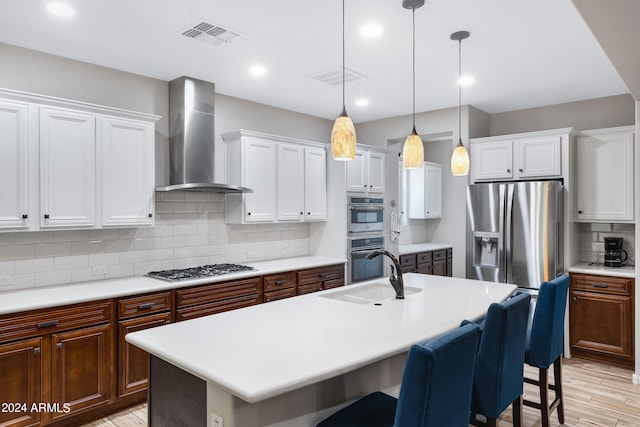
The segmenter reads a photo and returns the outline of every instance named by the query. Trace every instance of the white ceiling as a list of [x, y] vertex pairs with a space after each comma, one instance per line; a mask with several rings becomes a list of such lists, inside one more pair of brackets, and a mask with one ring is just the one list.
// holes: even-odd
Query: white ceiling
[[[0, 0], [0, 42], [11, 44], [164, 80], [186, 75], [216, 83], [216, 92], [333, 120], [341, 108], [341, 87], [319, 82], [310, 76], [341, 67], [341, 1], [245, 0], [67, 0], [76, 10], [76, 16], [69, 19], [54, 18], [45, 9], [45, 0]], [[629, 92], [578, 13], [570, 0], [427, 0], [426, 5], [416, 11], [416, 111], [427, 111], [457, 105], [458, 45], [448, 37], [453, 31], [468, 30], [472, 35], [462, 44], [463, 74], [473, 74], [477, 82], [463, 91], [463, 102], [492, 113], [620, 94]], [[346, 67], [368, 77], [346, 85], [347, 110], [356, 123], [411, 113], [411, 11], [403, 8], [400, 0], [346, 0]], [[216, 48], [179, 36], [179, 31], [202, 18], [240, 33], [240, 38]], [[385, 30], [378, 40], [365, 40], [357, 32], [362, 24], [373, 21], [380, 23]], [[247, 68], [259, 62], [268, 68], [268, 74], [258, 79], [248, 76]], [[368, 98], [371, 104], [365, 108], [354, 106], [354, 100], [360, 97]]]

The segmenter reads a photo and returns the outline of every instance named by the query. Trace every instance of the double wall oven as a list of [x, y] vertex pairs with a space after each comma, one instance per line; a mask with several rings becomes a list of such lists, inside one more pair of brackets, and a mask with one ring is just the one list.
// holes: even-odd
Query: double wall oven
[[380, 198], [360, 197], [350, 197], [348, 205], [348, 272], [347, 283], [351, 284], [384, 276], [384, 270], [383, 257], [377, 257], [371, 260], [365, 258], [371, 251], [384, 249], [384, 200]]

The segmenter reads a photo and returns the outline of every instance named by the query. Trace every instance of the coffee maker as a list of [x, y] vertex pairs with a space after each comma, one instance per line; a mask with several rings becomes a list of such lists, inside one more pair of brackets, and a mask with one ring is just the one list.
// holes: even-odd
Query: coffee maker
[[619, 237], [605, 237], [604, 242], [605, 250], [604, 265], [610, 267], [621, 267], [628, 257], [628, 255], [626, 251], [622, 249], [623, 242], [623, 238]]

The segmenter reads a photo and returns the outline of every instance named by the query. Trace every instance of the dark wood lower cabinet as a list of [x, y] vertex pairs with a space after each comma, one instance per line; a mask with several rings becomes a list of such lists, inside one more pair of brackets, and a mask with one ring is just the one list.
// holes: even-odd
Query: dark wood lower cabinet
[[120, 321], [118, 326], [119, 332], [119, 358], [118, 393], [119, 397], [124, 397], [140, 392], [146, 392], [149, 381], [149, 354], [137, 347], [130, 344], [125, 340], [125, 336], [129, 333], [165, 325], [171, 322], [171, 313], [167, 312], [130, 319]]
[[577, 356], [631, 368], [634, 367], [634, 299], [633, 295], [634, 279], [615, 277], [578, 274], [571, 274], [571, 284], [569, 298], [570, 341], [572, 353]]
[[33, 406], [45, 401], [42, 388], [43, 372], [42, 353], [43, 339], [39, 337], [10, 344], [0, 345], [0, 376], [2, 383], [0, 387], [0, 404], [9, 405], [0, 412], [0, 426], [10, 426], [21, 427], [41, 425], [44, 413], [31, 410]]
[[415, 273], [428, 274], [442, 276], [452, 276], [452, 249], [444, 249], [446, 250], [429, 251], [417, 253], [404, 254], [399, 257], [400, 266], [403, 273]]

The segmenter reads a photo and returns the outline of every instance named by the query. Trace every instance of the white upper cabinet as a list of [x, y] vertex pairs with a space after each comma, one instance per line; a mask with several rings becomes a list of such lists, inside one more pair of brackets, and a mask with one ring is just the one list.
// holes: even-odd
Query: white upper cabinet
[[634, 220], [634, 126], [622, 127], [578, 132], [576, 144], [576, 164], [575, 209], [577, 221], [598, 222], [629, 222]]
[[304, 170], [305, 220], [310, 221], [324, 221], [327, 217], [327, 202], [326, 204], [327, 192], [326, 157], [326, 150], [322, 148], [304, 147]]
[[95, 170], [96, 122], [95, 115], [73, 110], [41, 107], [40, 112], [40, 227], [91, 227], [95, 225], [96, 201]]
[[0, 199], [0, 231], [36, 231], [44, 229], [83, 229], [153, 225], [155, 181], [154, 122], [160, 117], [108, 107], [2, 89], [0, 95]]
[[222, 135], [225, 145], [226, 183], [246, 187], [253, 190], [253, 193], [225, 194], [225, 219], [227, 223], [280, 222], [326, 220], [326, 153], [324, 145], [305, 141], [241, 130]]
[[28, 179], [28, 104], [0, 101], [0, 229], [8, 228], [15, 230], [28, 228], [29, 211], [28, 202], [29, 198]]
[[277, 218], [281, 221], [299, 221], [304, 218], [305, 200], [305, 159], [303, 147], [289, 144], [280, 144], [277, 146], [278, 152], [277, 165], [277, 207], [278, 213]]
[[385, 168], [386, 154], [382, 152], [367, 148], [365, 149], [357, 149], [353, 161], [347, 161], [347, 192], [376, 193], [385, 193]]
[[532, 132], [532, 133], [473, 139], [470, 143], [471, 173], [471, 182], [482, 181], [498, 181], [559, 178], [563, 176], [562, 163], [563, 139], [568, 144], [570, 129], [561, 129], [554, 131]]
[[154, 225], [154, 190], [155, 186], [154, 173], [155, 164], [154, 153], [154, 125], [148, 122], [114, 117], [104, 117], [101, 122], [102, 136], [100, 140], [101, 158], [99, 177], [102, 191], [101, 205], [102, 211], [102, 225], [107, 227]]
[[408, 217], [411, 219], [433, 219], [442, 217], [442, 167], [439, 163], [424, 162], [422, 169], [412, 169], [406, 170], [406, 175], [407, 189], [406, 193], [408, 208]]

